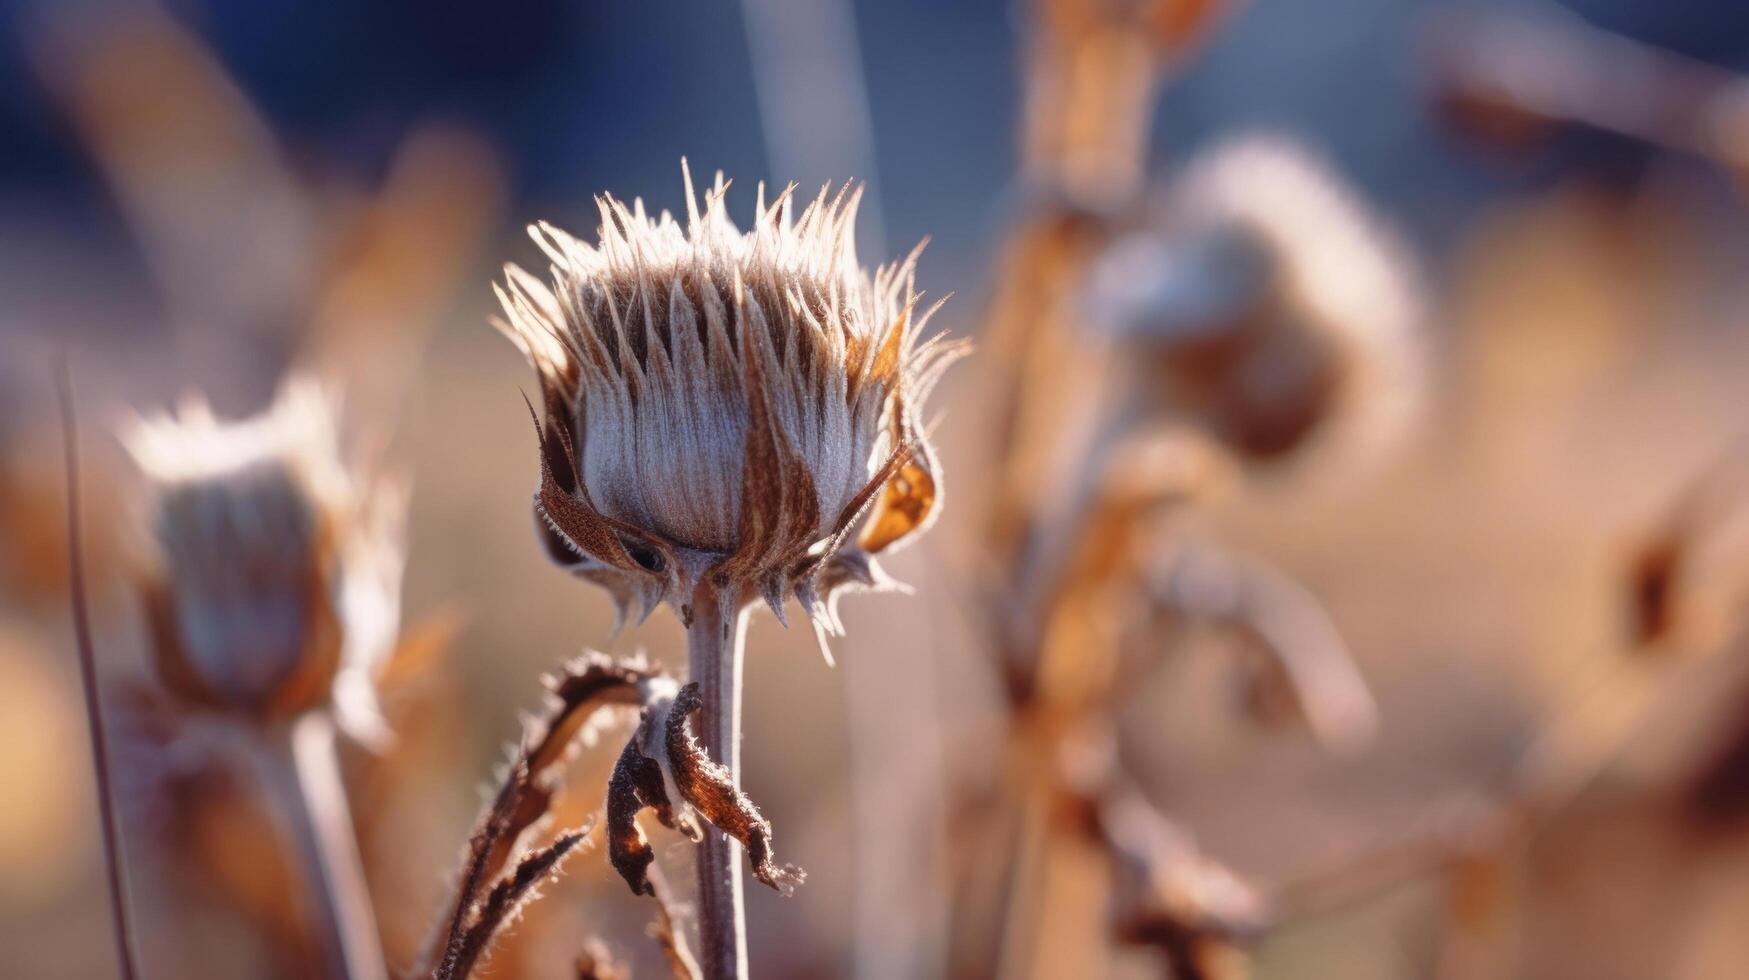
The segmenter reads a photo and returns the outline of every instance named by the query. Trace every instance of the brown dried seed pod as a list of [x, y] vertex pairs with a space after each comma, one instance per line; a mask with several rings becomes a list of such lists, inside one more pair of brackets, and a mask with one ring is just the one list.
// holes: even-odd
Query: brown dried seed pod
[[534, 508], [550, 554], [580, 577], [607, 588], [623, 616], [640, 618], [666, 600], [688, 618], [693, 587], [708, 573], [722, 592], [764, 597], [776, 612], [792, 593], [820, 617], [818, 581], [856, 524], [868, 518], [861, 550], [883, 552], [924, 529], [940, 508], [940, 474], [914, 413], [961, 347], [920, 335], [933, 309], [919, 313], [913, 282], [916, 253], [869, 276], [856, 261], [852, 232], [858, 192], [822, 193], [795, 217], [789, 189], [767, 208], [762, 195], [754, 228], [743, 234], [728, 220], [721, 176], [700, 210], [688, 179], [686, 224], [603, 197], [598, 244], [588, 245], [544, 223], [530, 231], [551, 260], [551, 286], [512, 266], [500, 294], [507, 318], [497, 325], [527, 356], [540, 378], [540, 485]]

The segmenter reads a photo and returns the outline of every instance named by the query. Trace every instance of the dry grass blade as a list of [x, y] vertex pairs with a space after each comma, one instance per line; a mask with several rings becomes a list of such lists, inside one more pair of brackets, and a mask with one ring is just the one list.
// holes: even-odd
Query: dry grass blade
[[552, 844], [526, 855], [511, 872], [502, 877], [485, 897], [475, 921], [467, 930], [452, 962], [446, 957], [444, 969], [437, 974], [438, 980], [462, 980], [467, 977], [504, 928], [514, 921], [528, 901], [535, 897], [535, 889], [541, 881], [554, 872], [569, 853], [581, 843], [592, 827], [587, 827], [560, 835]]
[[58, 365], [57, 382], [62, 420], [66, 473], [68, 554], [72, 593], [73, 616], [98, 797], [109, 894], [119, 972], [123, 980], [132, 980], [139, 975], [137, 954], [132, 940], [120, 833], [111, 780], [108, 749], [91, 634], [81, 544], [80, 503], [78, 475], [78, 451], [74, 392], [70, 368], [64, 356]]
[[435, 972], [439, 976], [454, 976], [466, 937], [467, 923], [480, 890], [488, 880], [488, 866], [499, 841], [505, 836], [512, 812], [520, 800], [520, 793], [529, 783], [526, 757], [517, 761], [477, 829], [470, 838], [467, 862], [448, 921], [443, 959]]
[[499, 790], [470, 837], [457, 892], [447, 908], [443, 927], [428, 938], [421, 962], [432, 965], [439, 975], [454, 969], [463, 952], [481, 890], [499, 877], [514, 859], [527, 831], [547, 815], [557, 786], [559, 769], [597, 709], [611, 704], [637, 704], [639, 684], [654, 675], [650, 666], [639, 658], [618, 660], [590, 651], [569, 662], [558, 677], [549, 682], [549, 704], [541, 716], [530, 724], [518, 755]]

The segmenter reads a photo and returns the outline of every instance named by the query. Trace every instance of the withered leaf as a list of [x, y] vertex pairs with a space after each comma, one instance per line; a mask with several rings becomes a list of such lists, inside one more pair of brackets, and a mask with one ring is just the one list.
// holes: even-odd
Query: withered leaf
[[710, 760], [688, 729], [687, 718], [703, 704], [698, 685], [695, 681], [682, 687], [668, 716], [665, 743], [674, 780], [682, 796], [716, 828], [741, 842], [746, 848], [755, 878], [787, 896], [805, 879], [805, 871], [793, 865], [779, 865], [774, 860], [772, 850], [772, 828], [749, 798], [735, 786], [728, 771]]

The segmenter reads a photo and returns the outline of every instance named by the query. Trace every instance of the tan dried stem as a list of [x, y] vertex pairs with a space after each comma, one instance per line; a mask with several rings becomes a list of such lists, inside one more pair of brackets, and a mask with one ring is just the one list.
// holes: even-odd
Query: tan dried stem
[[1034, 0], [1032, 29], [1027, 40], [1023, 159], [1028, 171], [1062, 183], [1071, 192], [1097, 200], [1112, 194], [1132, 195], [1143, 181], [1150, 108], [1165, 69], [1202, 38], [1227, 3], [1222, 0]]
[[[1204, 34], [1223, 3], [1198, 0], [1036, 0], [1028, 43], [1023, 166], [1047, 202], [1017, 224], [1003, 250], [986, 316], [993, 342], [993, 489], [986, 552], [1005, 577], [995, 611], [998, 654], [1012, 703], [1008, 755], [1018, 759], [1004, 788], [1025, 815], [1016, 834], [1006, 911], [999, 913], [1003, 967], [1019, 967], [1038, 946], [1028, 924], [1068, 919], [1052, 912], [1053, 890], [1035, 886], [1062, 830], [1049, 816], [1066, 790], [1053, 766], [1026, 766], [1027, 755], [1042, 752], [1053, 759], [1067, 747], [1106, 730], [1099, 712], [1115, 679], [1117, 634], [1111, 628], [1112, 587], [1131, 565], [1126, 540], [1145, 508], [1103, 494], [1104, 438], [1098, 418], [1076, 418], [1067, 408], [1082, 402], [1108, 367], [1110, 351], [1078, 330], [1073, 298], [1085, 279], [1090, 259], [1110, 234], [1109, 211], [1139, 195], [1145, 168], [1149, 110], [1163, 69]], [[1051, 479], [1068, 458], [1084, 475], [1063, 501], [1053, 501]], [[965, 963], [971, 972], [994, 972], [998, 963]], [[1099, 937], [1089, 936], [1083, 945], [1090, 955]]]
[[1041, 200], [1010, 231], [993, 278], [985, 335], [994, 338], [995, 459], [999, 474], [993, 532], [993, 559], [1003, 560], [1023, 524], [1061, 432], [1065, 392], [1092, 389], [1074, 382], [1099, 375], [1099, 361], [1069, 336], [1076, 316], [1069, 303], [1097, 246], [1110, 234], [1108, 215], [1140, 196], [1146, 167], [1148, 117], [1162, 72], [1206, 34], [1227, 3], [1221, 0], [1034, 0], [1024, 49], [1026, 76], [1022, 126], [1023, 171]]

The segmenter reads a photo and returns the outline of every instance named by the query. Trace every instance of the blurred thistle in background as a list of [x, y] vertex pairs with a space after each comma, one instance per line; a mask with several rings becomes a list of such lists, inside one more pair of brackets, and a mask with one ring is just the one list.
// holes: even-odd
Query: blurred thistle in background
[[329, 709], [352, 737], [379, 743], [387, 737], [376, 701], [373, 675], [392, 651], [399, 623], [400, 582], [403, 565], [404, 489], [351, 472], [340, 460], [328, 396], [304, 381], [287, 384], [268, 414], [242, 422], [222, 424], [198, 400], [184, 405], [178, 414], [138, 420], [122, 436], [147, 481], [146, 494], [157, 561], [141, 576], [141, 592], [152, 635], [150, 646], [160, 681], [189, 709], [226, 712], [262, 724], [284, 721], [315, 708]]
[[1193, 419], [1243, 459], [1266, 465], [1286, 457], [1317, 455], [1312, 446], [1353, 443], [1351, 459], [1366, 459], [1404, 430], [1423, 387], [1424, 326], [1417, 277], [1408, 270], [1403, 246], [1379, 227], [1355, 196], [1291, 140], [1252, 135], [1235, 139], [1190, 162], [1172, 186], [1155, 224], [1111, 243], [1090, 269], [1085, 303], [1089, 320], [1134, 353], [1141, 375], [1129, 383], [1139, 398], [1153, 400], [1138, 411]]
[[403, 554], [405, 491], [382, 478], [364, 475], [342, 461], [330, 396], [307, 381], [288, 381], [268, 413], [250, 420], [221, 424], [202, 401], [188, 401], [177, 414], [135, 421], [123, 438], [146, 480], [145, 494], [155, 552], [138, 580], [152, 664], [180, 714], [211, 712], [242, 722], [245, 758], [255, 763], [300, 865], [328, 970], [356, 977], [384, 976], [370, 895], [361, 869], [333, 740], [336, 727], [362, 742], [382, 746], [390, 736], [377, 705], [376, 676], [397, 646]]

